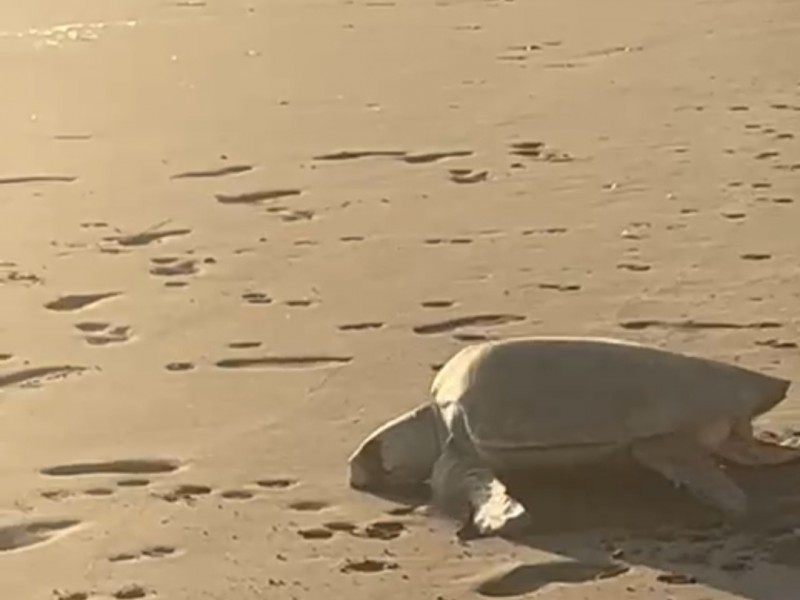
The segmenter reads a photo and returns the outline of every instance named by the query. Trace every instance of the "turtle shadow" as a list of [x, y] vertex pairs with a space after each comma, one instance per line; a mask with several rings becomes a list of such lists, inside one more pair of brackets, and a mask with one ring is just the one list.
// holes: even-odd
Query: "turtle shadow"
[[[552, 583], [577, 584], [618, 577], [639, 566], [662, 572], [662, 579], [651, 583], [668, 587], [699, 584], [754, 600], [784, 600], [800, 587], [800, 464], [749, 468], [729, 466], [730, 475], [745, 489], [751, 504], [749, 517], [736, 523], [726, 522], [717, 511], [707, 507], [683, 489], [679, 489], [659, 475], [625, 458], [601, 464], [502, 473], [498, 476], [532, 516], [529, 529], [506, 539], [510, 543], [561, 556], [563, 560], [543, 563], [522, 563], [485, 577], [473, 587], [481, 596], [506, 597], [530, 594]], [[428, 488], [417, 486], [371, 493], [399, 504], [392, 514], [405, 514], [430, 501]], [[468, 527], [462, 527], [458, 534], [463, 544], [481, 544], [481, 540], [472, 536]]]
[[[542, 569], [543, 565], [519, 565], [493, 581], [492, 589], [506, 590], [506, 585], [516, 593], [531, 593], [549, 582], [571, 583], [564, 575], [588, 582], [617, 576], [638, 565], [663, 572], [658, 585], [674, 586], [699, 584], [756, 600], [784, 600], [800, 583], [800, 521], [800, 464], [753, 468], [729, 467], [729, 472], [748, 494], [751, 505], [749, 517], [735, 523], [725, 521], [718, 512], [707, 507], [687, 492], [676, 487], [659, 475], [630, 461], [622, 460], [607, 464], [501, 474], [511, 494], [525, 506], [531, 516], [531, 525], [525, 532], [507, 539], [511, 542], [565, 557], [569, 562], [555, 570]], [[543, 584], [542, 572], [553, 579]], [[780, 576], [775, 578], [774, 568], [780, 569]], [[766, 568], [771, 576], [763, 577]]]

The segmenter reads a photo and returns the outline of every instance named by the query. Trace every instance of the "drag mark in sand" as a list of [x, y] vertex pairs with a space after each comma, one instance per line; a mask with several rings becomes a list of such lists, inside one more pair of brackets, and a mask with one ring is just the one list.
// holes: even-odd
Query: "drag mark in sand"
[[223, 177], [224, 176], [244, 173], [252, 170], [254, 166], [248, 165], [231, 165], [215, 169], [199, 170], [182, 172], [171, 176], [171, 179], [207, 178]]
[[54, 477], [112, 474], [121, 475], [161, 474], [174, 472], [182, 466], [179, 461], [164, 459], [123, 459], [110, 461], [67, 464], [44, 468], [39, 472], [43, 475]]
[[265, 368], [308, 369], [329, 367], [346, 364], [352, 362], [352, 357], [340, 356], [308, 355], [300, 355], [296, 356], [283, 356], [240, 358], [221, 359], [216, 363], [217, 367], [229, 369], [256, 368]]
[[709, 330], [713, 329], [722, 330], [742, 330], [747, 329], [760, 330], [782, 328], [782, 323], [771, 321], [763, 321], [748, 323], [739, 323], [715, 321], [700, 321], [692, 320], [672, 321], [653, 319], [648, 320], [638, 320], [624, 321], [619, 323], [620, 327], [630, 330], [642, 330], [650, 328], [658, 328], [684, 330]]
[[0, 552], [5, 552], [17, 550], [49, 541], [79, 525], [80, 521], [68, 519], [60, 520], [40, 520], [4, 525], [0, 525]]
[[525, 316], [510, 314], [484, 314], [461, 317], [424, 325], [414, 327], [413, 331], [418, 334], [425, 335], [441, 333], [453, 331], [468, 326], [491, 326], [508, 324], [525, 320]]
[[22, 384], [29, 386], [35, 385], [43, 380], [63, 378], [71, 374], [84, 372], [87, 368], [68, 365], [57, 366], [35, 367], [20, 370], [5, 374], [0, 376], [0, 389], [14, 385]]
[[282, 188], [284, 189], [260, 190], [235, 194], [216, 194], [215, 197], [219, 203], [226, 204], [254, 204], [259, 202], [287, 197], [302, 195], [302, 190], [294, 188]]
[[44, 175], [34, 175], [32, 176], [24, 176], [0, 178], [0, 185], [22, 184], [29, 183], [70, 183], [76, 181], [78, 177], [70, 176]]
[[106, 292], [104, 293], [95, 293], [68, 295], [62, 296], [44, 305], [46, 309], [62, 312], [79, 310], [107, 299], [120, 296], [122, 292]]

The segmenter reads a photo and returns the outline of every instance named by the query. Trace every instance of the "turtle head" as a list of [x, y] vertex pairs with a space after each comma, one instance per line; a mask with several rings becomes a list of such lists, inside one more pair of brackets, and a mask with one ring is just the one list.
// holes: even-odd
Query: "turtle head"
[[429, 478], [434, 464], [440, 453], [439, 439], [436, 424], [436, 412], [432, 405], [426, 404], [388, 422], [369, 435], [349, 458], [349, 482], [353, 488], [373, 491], [421, 485]]

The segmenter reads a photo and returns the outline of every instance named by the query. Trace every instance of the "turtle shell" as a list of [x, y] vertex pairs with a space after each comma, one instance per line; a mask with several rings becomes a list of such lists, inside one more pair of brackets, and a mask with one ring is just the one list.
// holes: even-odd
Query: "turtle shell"
[[462, 414], [469, 434], [476, 446], [489, 450], [626, 445], [638, 439], [685, 430], [721, 421], [754, 417], [772, 408], [785, 397], [790, 382], [733, 365], [619, 340], [591, 338], [534, 337], [478, 344], [465, 348], [448, 361], [435, 379], [432, 388], [433, 398], [445, 420], [456, 413]]

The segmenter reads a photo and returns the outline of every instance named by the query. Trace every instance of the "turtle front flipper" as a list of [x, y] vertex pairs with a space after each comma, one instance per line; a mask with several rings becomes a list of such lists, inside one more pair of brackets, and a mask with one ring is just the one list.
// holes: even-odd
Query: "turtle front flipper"
[[700, 500], [719, 509], [729, 517], [736, 519], [743, 517], [747, 513], [748, 505], [746, 494], [715, 462], [710, 454], [701, 444], [686, 436], [668, 435], [636, 442], [632, 448], [634, 457], [643, 465], [658, 472], [675, 484], [686, 488]]
[[755, 437], [750, 421], [737, 424], [730, 433], [714, 450], [717, 455], [726, 460], [736, 464], [747, 466], [763, 466], [784, 464], [800, 460], [800, 447], [793, 446], [785, 442], [765, 436]]
[[524, 506], [508, 494], [505, 486], [488, 467], [483, 464], [473, 450], [458, 443], [452, 437], [446, 442], [443, 452], [434, 466], [431, 482], [434, 505], [440, 510], [462, 521], [463, 529], [468, 530], [476, 536], [509, 536], [519, 533], [529, 525], [529, 516]]

